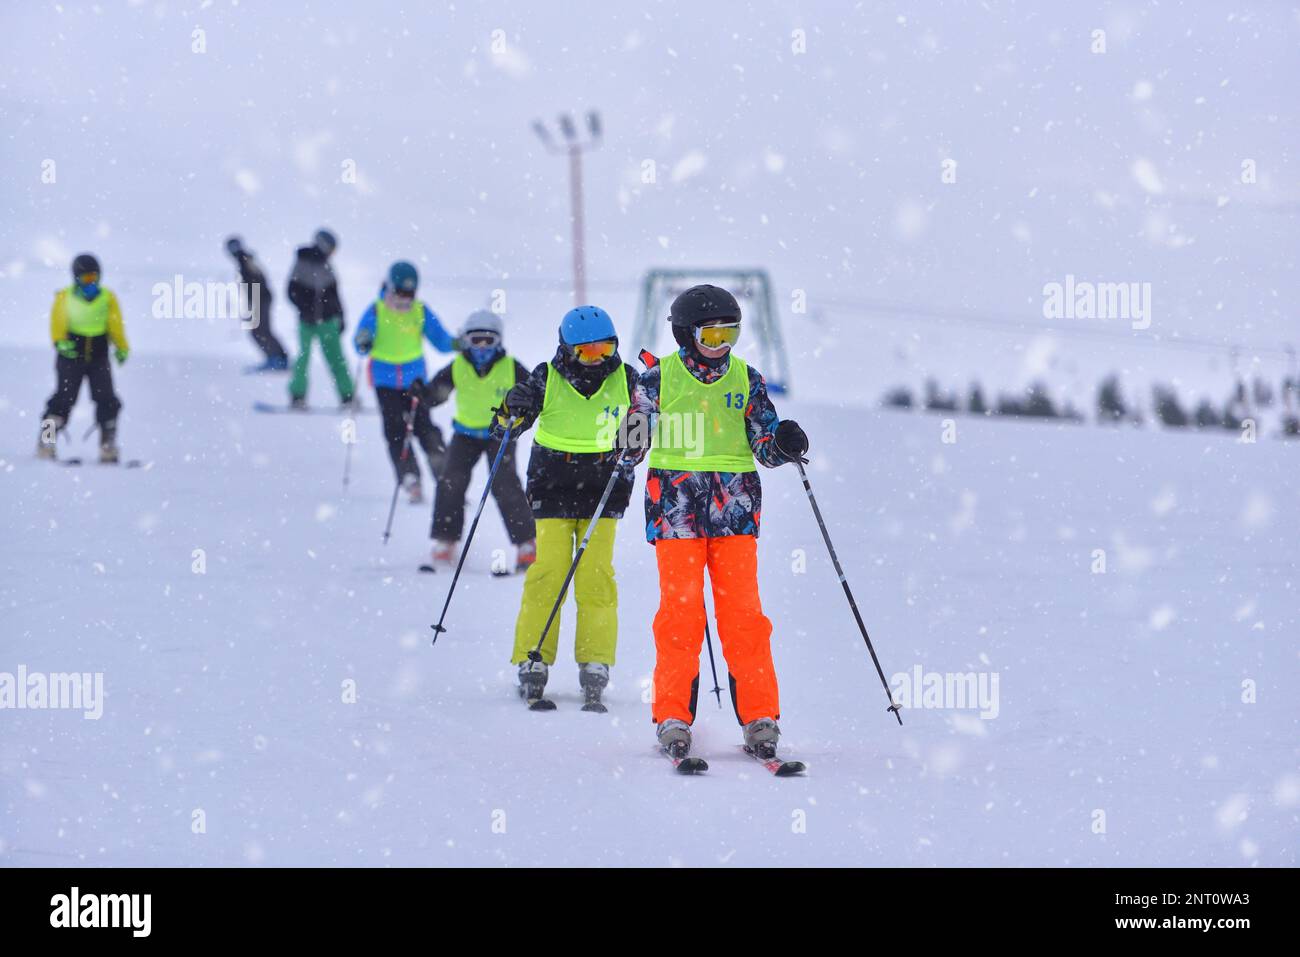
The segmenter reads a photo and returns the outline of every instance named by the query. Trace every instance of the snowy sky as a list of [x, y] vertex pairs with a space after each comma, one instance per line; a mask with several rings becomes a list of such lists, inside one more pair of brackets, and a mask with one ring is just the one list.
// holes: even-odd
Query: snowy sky
[[[1153, 336], [1183, 335], [1275, 347], [1296, 336], [1297, 138], [1300, 14], [1278, 3], [1034, 4], [590, 3], [240, 2], [6, 3], [0, 35], [0, 106], [5, 136], [0, 194], [0, 300], [8, 322], [39, 323], [51, 288], [65, 281], [67, 258], [86, 247], [102, 252], [108, 276], [227, 273], [219, 242], [237, 230], [281, 272], [296, 246], [323, 222], [338, 230], [344, 280], [369, 291], [391, 258], [410, 256], [432, 277], [567, 277], [570, 262], [564, 162], [541, 149], [529, 124], [564, 109], [601, 109], [607, 136], [586, 167], [591, 277], [632, 281], [651, 265], [766, 264], [784, 295], [804, 288], [813, 306], [873, 301], [1042, 322], [1043, 283], [1076, 278], [1153, 284]], [[42, 183], [42, 162], [57, 162], [57, 182]], [[944, 160], [956, 160], [956, 183], [942, 182]], [[1256, 182], [1241, 183], [1243, 161], [1255, 161]], [[1093, 53], [1093, 30], [1105, 30], [1106, 52]], [[1111, 330], [1122, 347], [1134, 335], [1121, 324]], [[641, 182], [646, 161], [655, 163], [655, 183]], [[356, 183], [342, 182], [347, 162], [355, 162]]]

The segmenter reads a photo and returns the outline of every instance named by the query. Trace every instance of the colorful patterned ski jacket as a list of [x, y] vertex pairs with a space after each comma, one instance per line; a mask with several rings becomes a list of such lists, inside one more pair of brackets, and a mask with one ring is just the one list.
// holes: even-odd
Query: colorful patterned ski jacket
[[[758, 535], [761, 515], [761, 485], [758, 472], [715, 472], [681, 471], [649, 467], [645, 485], [646, 538], [651, 544], [660, 539]], [[748, 397], [745, 412], [746, 433], [757, 464], [769, 469], [791, 461], [778, 450], [772, 439], [780, 419], [770, 399], [763, 376], [750, 365], [748, 369]], [[632, 413], [658, 414], [661, 372], [657, 359], [644, 351], [641, 357], [648, 367], [638, 378], [632, 400]], [[678, 353], [685, 366], [696, 379], [707, 384], [721, 378], [729, 369], [730, 356], [712, 368], [682, 349]]]

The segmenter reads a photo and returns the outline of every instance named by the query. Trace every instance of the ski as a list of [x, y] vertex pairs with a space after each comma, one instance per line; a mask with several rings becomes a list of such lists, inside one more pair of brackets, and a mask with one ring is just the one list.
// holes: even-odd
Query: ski
[[[434, 564], [424, 563], [417, 567], [418, 572], [426, 574], [432, 574], [437, 573], [438, 569]], [[509, 578], [518, 573], [506, 571], [506, 572], [491, 571], [491, 577], [498, 578]]]
[[678, 774], [687, 775], [696, 775], [707, 771], [709, 767], [706, 761], [697, 757], [675, 757], [665, 748], [660, 747], [660, 751], [673, 765]]
[[775, 756], [769, 759], [762, 758], [751, 748], [744, 746], [743, 750], [761, 764], [776, 777], [796, 776], [804, 773], [807, 769], [803, 762], [791, 760], [784, 760]]
[[361, 406], [352, 409], [344, 408], [312, 407], [294, 408], [290, 406], [261, 401], [255, 401], [252, 407], [255, 412], [271, 414], [283, 414], [344, 416], [359, 414], [372, 414], [378, 410]]
[[246, 367], [241, 370], [242, 374], [247, 375], [253, 375], [276, 374], [286, 373], [290, 371], [288, 366], [255, 365]]
[[[147, 463], [138, 459], [132, 459], [115, 462], [107, 462], [95, 463], [104, 466], [116, 466], [125, 469], [145, 468], [153, 463]], [[86, 464], [85, 460], [79, 457], [63, 459], [56, 460], [62, 465], [66, 467], [79, 467]]]

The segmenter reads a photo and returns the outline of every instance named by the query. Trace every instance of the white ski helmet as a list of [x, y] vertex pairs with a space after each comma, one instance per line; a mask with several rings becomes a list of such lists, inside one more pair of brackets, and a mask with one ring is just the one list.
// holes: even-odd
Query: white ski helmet
[[461, 326], [458, 335], [463, 337], [472, 332], [491, 332], [503, 337], [503, 326], [500, 316], [488, 309], [473, 311], [464, 321]]

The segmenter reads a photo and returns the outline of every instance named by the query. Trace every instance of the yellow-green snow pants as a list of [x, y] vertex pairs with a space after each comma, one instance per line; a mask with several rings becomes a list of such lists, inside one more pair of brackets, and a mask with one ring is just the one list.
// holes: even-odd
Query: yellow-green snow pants
[[[617, 640], [617, 588], [612, 560], [616, 526], [616, 519], [600, 518], [572, 580], [577, 610], [575, 661], [614, 665]], [[517, 621], [512, 663], [521, 663], [536, 645], [590, 519], [543, 518], [536, 521], [537, 559], [526, 573], [520, 610]], [[557, 613], [542, 647], [543, 660], [550, 665], [556, 660], [561, 614]]]

